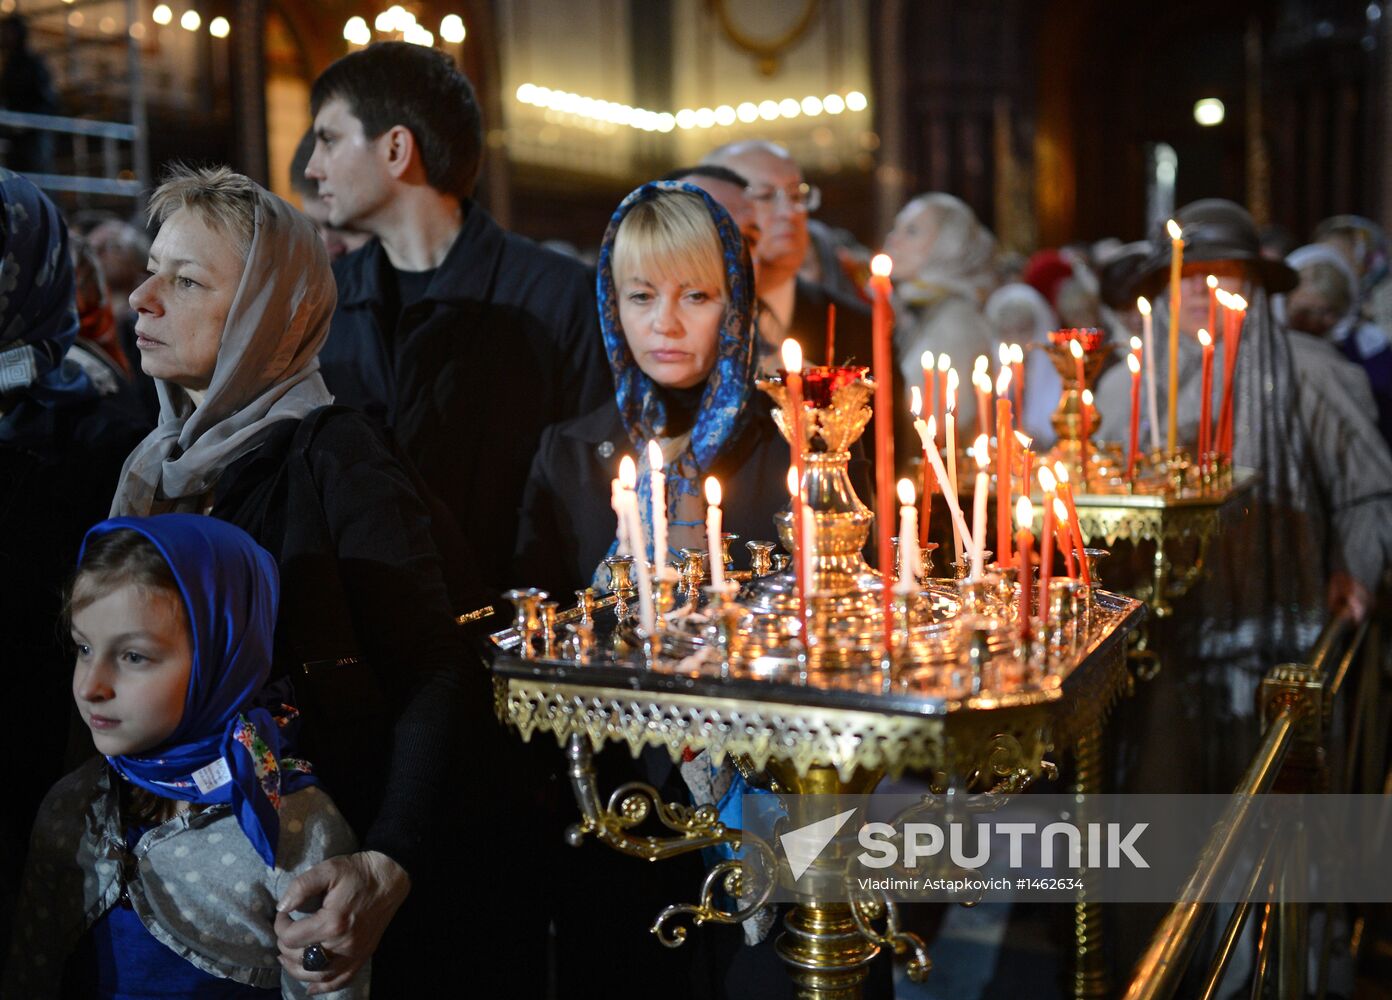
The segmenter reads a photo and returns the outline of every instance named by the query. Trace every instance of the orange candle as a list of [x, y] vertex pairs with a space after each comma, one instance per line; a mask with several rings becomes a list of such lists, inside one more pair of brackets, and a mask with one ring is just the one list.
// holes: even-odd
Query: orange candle
[[883, 630], [887, 654], [891, 638], [893, 592], [888, 583], [892, 575], [893, 560], [892, 537], [896, 499], [892, 433], [894, 408], [892, 398], [893, 372], [891, 282], [892, 260], [887, 254], [876, 254], [871, 263], [873, 366], [875, 381], [875, 409], [880, 418], [875, 421], [875, 448], [877, 495], [878, 563], [882, 578]]
[[1211, 406], [1213, 355], [1213, 342], [1208, 330], [1198, 330], [1197, 338], [1202, 349], [1200, 420], [1198, 434], [1198, 444], [1200, 467], [1208, 465], [1212, 443]]
[[1172, 244], [1171, 253], [1169, 312], [1169, 322], [1167, 452], [1172, 453], [1176, 450], [1178, 381], [1179, 373], [1179, 316], [1181, 308], [1181, 277], [1184, 245], [1182, 231], [1174, 219], [1167, 221], [1166, 229]]
[[[1062, 517], [1057, 516], [1056, 508], [1056, 517], [1053, 524], [1055, 541], [1063, 554], [1067, 577], [1073, 578], [1075, 574], [1069, 531], [1069, 523], [1066, 511]], [[1038, 478], [1047, 503], [1049, 497], [1053, 497], [1053, 502], [1058, 504], [1058, 483], [1053, 473], [1046, 465], [1039, 469]]]
[[1015, 431], [1014, 436], [1022, 454], [1021, 493], [1028, 496], [1032, 489], [1032, 466], [1033, 454], [1031, 449], [1032, 443], [1032, 438], [1020, 431]]
[[787, 415], [792, 463], [790, 467], [794, 542], [795, 591], [798, 597], [799, 607], [805, 623], [809, 595], [804, 592], [804, 583], [808, 578], [808, 554], [803, 543], [805, 528], [803, 513], [804, 505], [802, 487], [805, 475], [802, 379], [803, 356], [799, 342], [791, 337], [783, 342], [781, 350], [788, 396]]
[[[929, 525], [932, 508], [932, 495], [935, 478], [932, 469], [932, 465], [925, 445], [922, 461], [922, 482], [921, 513], [919, 520], [919, 547], [926, 547], [929, 539]], [[911, 387], [911, 412], [915, 418], [915, 425], [919, 422], [922, 406], [922, 397], [917, 387]]]
[[1003, 367], [996, 383], [996, 436], [997, 440], [996, 457], [996, 491], [997, 546], [997, 563], [1008, 565], [1010, 552], [1010, 535], [1009, 520], [1012, 489], [1012, 464], [1013, 424], [1010, 401], [1008, 394], [1011, 371], [1010, 367]]
[[1040, 541], [1041, 546], [1039, 596], [1039, 616], [1043, 628], [1047, 631], [1049, 612], [1049, 584], [1052, 573], [1055, 516], [1054, 507], [1055, 496], [1046, 491], [1043, 502], [1044, 506], [1043, 523]]
[[1208, 331], [1217, 331], [1216, 320], [1216, 312], [1218, 303], [1217, 294], [1219, 290], [1219, 283], [1217, 277], [1211, 274], [1206, 277], [1206, 284], [1209, 290]]
[[1129, 482], [1134, 482], [1137, 455], [1140, 407], [1140, 379], [1141, 365], [1137, 353], [1131, 353], [1126, 360], [1131, 376], [1130, 418], [1128, 448], [1127, 470], [1126, 477]]
[[1224, 338], [1231, 340], [1231, 356], [1225, 344], [1225, 362], [1227, 369], [1225, 376], [1224, 406], [1226, 411], [1226, 419], [1220, 419], [1221, 426], [1219, 447], [1227, 460], [1231, 461], [1233, 453], [1233, 425], [1235, 413], [1235, 400], [1232, 394], [1236, 365], [1239, 356], [1241, 337], [1247, 303], [1242, 297], [1234, 294], [1229, 297], [1229, 320]]
[[1023, 496], [1017, 501], [1016, 518], [1018, 529], [1015, 539], [1017, 550], [1017, 563], [1020, 588], [1018, 611], [1021, 636], [1028, 638], [1030, 631], [1031, 601], [1033, 586], [1032, 574], [1034, 537], [1031, 531], [1033, 516], [1033, 505], [1028, 497]]
[[1067, 468], [1061, 463], [1056, 463], [1054, 471], [1059, 482], [1058, 489], [1068, 510], [1070, 526], [1073, 534], [1073, 542], [1077, 548], [1077, 562], [1079, 571], [1085, 584], [1091, 585], [1090, 570], [1084, 551], [1085, 543], [1077, 513], [1072, 490], [1068, 480]]
[[834, 303], [829, 303], [827, 309], [827, 318], [825, 364], [829, 367], [835, 367], [835, 335], [836, 307]]

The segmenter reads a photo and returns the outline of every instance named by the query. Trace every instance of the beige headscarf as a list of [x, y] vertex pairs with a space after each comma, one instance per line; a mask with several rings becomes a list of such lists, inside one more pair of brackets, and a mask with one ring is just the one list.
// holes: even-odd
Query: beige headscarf
[[333, 400], [319, 372], [317, 355], [327, 335], [336, 300], [336, 288], [326, 251], [311, 221], [278, 197], [258, 188], [253, 234], [245, 267], [223, 331], [214, 373], [201, 405], [195, 407], [186, 389], [165, 380], [156, 380], [160, 409], [158, 426], [133, 451], [125, 463], [111, 510], [112, 516], [138, 516], [171, 511], [195, 511], [222, 471], [237, 459], [259, 445], [279, 420], [296, 420]]

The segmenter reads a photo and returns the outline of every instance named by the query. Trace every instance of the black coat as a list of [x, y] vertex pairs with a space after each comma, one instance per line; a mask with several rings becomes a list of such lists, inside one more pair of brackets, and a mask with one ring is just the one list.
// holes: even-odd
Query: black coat
[[[608, 552], [616, 533], [616, 519], [610, 504], [611, 485], [623, 455], [636, 453], [622, 425], [616, 403], [612, 400], [589, 414], [550, 428], [543, 434], [524, 496], [513, 583], [548, 588], [565, 605], [573, 590], [589, 587], [595, 568]], [[735, 443], [724, 451], [709, 474], [717, 477], [723, 489], [724, 529], [741, 537], [731, 549], [738, 567], [748, 566], [745, 540], [777, 540], [772, 516], [789, 505], [786, 480], [791, 451], [773, 423], [768, 398], [758, 391], [750, 400], [751, 414]]]
[[389, 429], [430, 488], [453, 515], [471, 553], [481, 601], [494, 600], [513, 553], [519, 507], [531, 460], [544, 427], [588, 411], [614, 392], [598, 328], [593, 279], [582, 265], [502, 229], [477, 205], [467, 204], [463, 227], [430, 284], [425, 298], [398, 318], [384, 316], [383, 268], [390, 266], [378, 240], [334, 262], [340, 297], [321, 359], [323, 375], [337, 402], [360, 410]]
[[870, 308], [858, 298], [851, 298], [800, 277], [796, 279], [794, 307], [787, 334], [797, 339], [802, 346], [807, 365], [824, 365], [827, 316], [827, 306], [836, 304], [836, 338], [834, 348], [835, 356], [839, 363], [871, 367], [873, 363], [873, 347]]

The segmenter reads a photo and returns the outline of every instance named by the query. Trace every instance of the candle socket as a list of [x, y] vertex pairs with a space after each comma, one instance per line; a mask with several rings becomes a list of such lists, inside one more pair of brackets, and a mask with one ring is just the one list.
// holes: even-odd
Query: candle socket
[[555, 638], [558, 602], [551, 600], [544, 600], [539, 603], [541, 634], [543, 646], [542, 653], [544, 659], [553, 659], [555, 655]]
[[[1110, 550], [1101, 548], [1085, 547], [1083, 553], [1087, 559], [1088, 572], [1092, 587], [1099, 588], [1102, 584], [1102, 579], [1099, 568], [1101, 560], [1110, 556]], [[1075, 559], [1080, 558], [1078, 550], [1074, 548], [1073, 552]]]
[[934, 561], [933, 555], [940, 545], [935, 542], [931, 542], [920, 549], [920, 561], [922, 568], [922, 580], [925, 585], [933, 577]]
[[734, 566], [734, 560], [731, 551], [731, 547], [732, 543], [739, 540], [740, 536], [733, 533], [725, 532], [721, 534], [722, 560], [722, 565], [724, 569], [728, 571], [733, 570]]
[[[1083, 468], [1083, 422], [1081, 394], [1084, 389], [1095, 389], [1096, 383], [1115, 347], [1106, 341], [1102, 331], [1089, 329], [1052, 331], [1044, 348], [1063, 382], [1059, 403], [1050, 420], [1057, 437], [1057, 443], [1047, 458], [1049, 464], [1061, 459], [1079, 477], [1074, 487], [1084, 491], [1092, 470]], [[1076, 341], [1083, 347], [1083, 382], [1079, 384], [1076, 361], [1071, 352], [1070, 344]], [[1094, 408], [1094, 415], [1089, 428], [1089, 443], [1100, 427]], [[1098, 459], [1096, 449], [1090, 442], [1087, 448], [1090, 468]]]
[[583, 621], [567, 625], [567, 638], [561, 642], [561, 657], [568, 659], [572, 659], [582, 664], [590, 664], [595, 647], [595, 639], [593, 625]]
[[710, 622], [707, 631], [718, 651], [721, 677], [728, 677], [734, 660], [740, 656], [740, 635], [739, 622], [744, 610], [733, 600], [739, 589], [732, 583], [728, 583], [723, 587], [707, 586], [703, 588], [707, 603], [706, 609]]
[[746, 542], [746, 548], [750, 551], [751, 563], [751, 576], [756, 578], [767, 576], [772, 572], [772, 556], [777, 544], [770, 541], [754, 540]]
[[577, 601], [576, 606], [580, 613], [579, 625], [594, 627], [594, 613], [596, 601], [596, 592], [592, 587], [574, 591]]
[[996, 581], [996, 600], [1002, 612], [1001, 616], [1008, 619], [1014, 617], [1017, 602], [1016, 598], [1019, 581], [1019, 565], [1006, 565], [999, 563], [993, 563], [987, 568]]
[[959, 613], [966, 618], [986, 619], [998, 617], [999, 608], [998, 597], [1000, 581], [994, 574], [984, 573], [977, 579], [960, 578], [957, 582], [959, 601]]
[[631, 612], [628, 603], [636, 593], [632, 580], [634, 561], [632, 556], [611, 556], [602, 560], [610, 575], [609, 591], [616, 596], [615, 613], [616, 622], [622, 624], [628, 620]]
[[[949, 564], [953, 570], [953, 578], [960, 581], [965, 579], [970, 575], [972, 562], [970, 558], [954, 561]], [[990, 560], [994, 554], [991, 550], [983, 550], [982, 556], [983, 574], [991, 564]]]
[[979, 695], [984, 686], [992, 686], [993, 680], [990, 675], [992, 660], [989, 638], [990, 634], [987, 629], [975, 625], [968, 627], [959, 658], [950, 678], [950, 689], [968, 695]]
[[1061, 659], [1069, 659], [1086, 635], [1083, 625], [1087, 587], [1080, 582], [1067, 578], [1055, 578], [1050, 580], [1047, 598], [1049, 612], [1045, 639], [1053, 655]]
[[508, 590], [501, 596], [515, 606], [514, 627], [520, 638], [520, 656], [525, 659], [535, 658], [534, 639], [541, 627], [540, 610], [541, 603], [550, 595], [545, 591], [534, 588]]
[[680, 550], [681, 559], [680, 570], [681, 581], [678, 591], [679, 597], [687, 602], [693, 608], [699, 607], [701, 599], [701, 588], [707, 577], [707, 553], [705, 549], [691, 548], [687, 547]]
[[670, 567], [664, 567], [661, 575], [656, 580], [656, 610], [660, 621], [665, 622], [666, 617], [674, 611], [677, 605], [676, 590], [679, 578], [676, 570]]
[[772, 560], [772, 574], [781, 574], [787, 571], [790, 567], [792, 558], [791, 555], [785, 552], [773, 553]]

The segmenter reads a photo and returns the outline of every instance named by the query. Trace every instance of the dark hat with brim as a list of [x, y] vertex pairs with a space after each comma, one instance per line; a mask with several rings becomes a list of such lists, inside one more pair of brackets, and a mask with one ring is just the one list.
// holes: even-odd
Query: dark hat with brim
[[[1270, 294], [1291, 291], [1298, 283], [1298, 274], [1282, 260], [1262, 256], [1257, 230], [1250, 214], [1238, 204], [1224, 199], [1203, 199], [1187, 205], [1176, 214], [1175, 221], [1181, 228], [1184, 245], [1183, 262], [1186, 271], [1194, 264], [1211, 264], [1212, 273], [1232, 273], [1234, 264]], [[1143, 265], [1138, 268], [1125, 289], [1118, 289], [1120, 304], [1133, 303], [1138, 295], [1153, 299], [1164, 290], [1168, 280], [1171, 258], [1171, 245], [1168, 235], [1163, 231], [1152, 241], [1153, 251]]]

